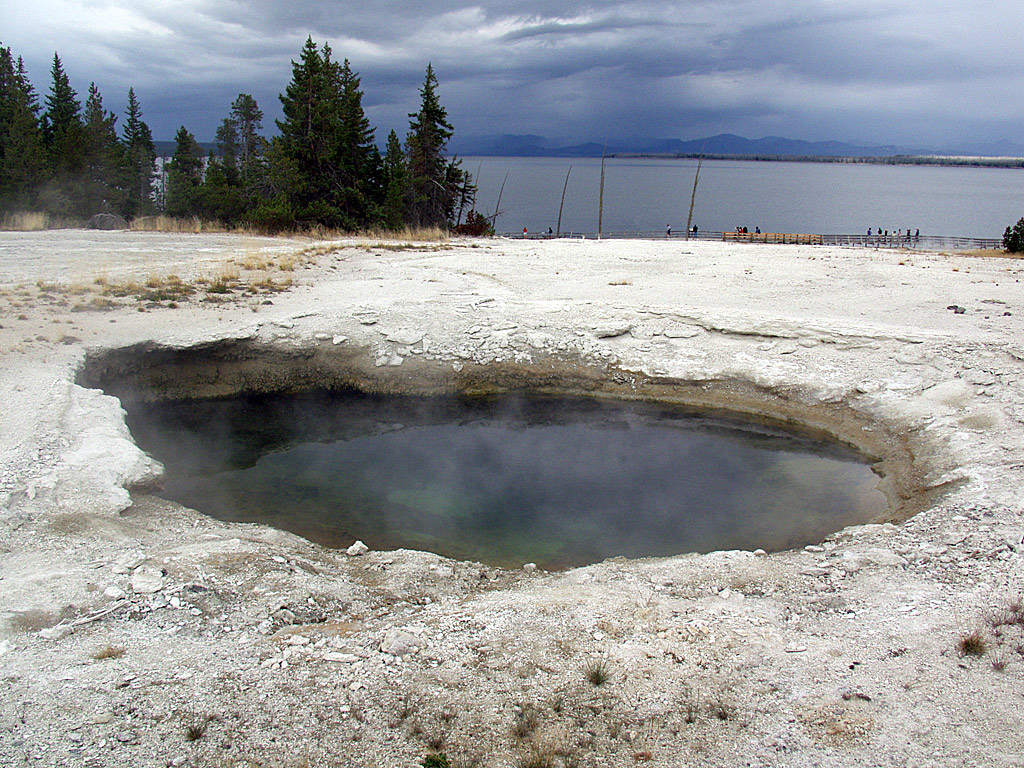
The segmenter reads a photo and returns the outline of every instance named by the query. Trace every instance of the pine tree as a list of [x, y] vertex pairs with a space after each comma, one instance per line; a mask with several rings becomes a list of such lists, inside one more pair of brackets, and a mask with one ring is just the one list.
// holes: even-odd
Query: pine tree
[[168, 165], [165, 210], [168, 215], [179, 217], [195, 216], [200, 214], [200, 186], [203, 181], [203, 153], [195, 137], [182, 125], [175, 136], [176, 146], [174, 154]]
[[84, 170], [86, 175], [83, 187], [84, 208], [87, 213], [107, 212], [121, 208], [121, 193], [117, 186], [118, 171], [122, 161], [122, 149], [118, 141], [116, 130], [117, 116], [104, 109], [101, 95], [95, 84], [91, 82], [84, 112], [83, 137]]
[[379, 220], [380, 184], [380, 155], [374, 143], [374, 131], [363, 111], [359, 75], [352, 70], [347, 59], [340, 65], [330, 59], [331, 49], [325, 45], [325, 66], [328, 72], [330, 97], [335, 101], [335, 131], [332, 138], [335, 199], [340, 212], [341, 225], [348, 229], [363, 228]]
[[216, 153], [210, 159], [203, 191], [209, 214], [226, 223], [233, 224], [241, 220], [249, 208], [255, 206], [266, 185], [266, 165], [264, 157], [264, 141], [261, 135], [263, 114], [252, 95], [241, 93], [232, 103], [229, 114], [218, 130], [215, 142]]
[[272, 186], [283, 195], [272, 207], [273, 217], [280, 217], [283, 211], [281, 203], [285, 201], [297, 223], [304, 225], [322, 225], [347, 229], [359, 229], [378, 222], [383, 195], [380, 155], [374, 144], [373, 131], [363, 111], [359, 78], [347, 60], [339, 64], [333, 60], [330, 46], [325, 44], [322, 50], [308, 37], [298, 62], [293, 62], [293, 77], [281, 99], [285, 119], [277, 122], [280, 132], [268, 157]]
[[36, 206], [36, 195], [45, 175], [45, 156], [38, 118], [38, 100], [28, 79], [21, 58], [16, 64], [9, 48], [0, 47], [0, 212], [27, 211]]
[[240, 93], [231, 106], [230, 118], [236, 127], [238, 144], [238, 161], [244, 176], [246, 167], [256, 160], [262, 152], [263, 140], [259, 133], [262, 129], [263, 114], [256, 101], [250, 94]]
[[240, 145], [237, 124], [232, 118], [228, 117], [223, 120], [215, 135], [215, 154], [224, 164], [229, 165], [233, 168], [237, 168], [239, 160]]
[[383, 182], [385, 191], [382, 216], [382, 223], [385, 228], [393, 231], [401, 229], [405, 221], [405, 205], [409, 193], [408, 186], [408, 174], [405, 155], [397, 135], [393, 129], [388, 136], [383, 164]]
[[125, 196], [122, 211], [125, 216], [129, 218], [145, 215], [154, 210], [153, 195], [153, 184], [156, 166], [155, 162], [156, 156], [150, 129], [141, 118], [141, 110], [133, 89], [130, 87], [128, 105], [122, 140], [124, 151], [123, 175]]
[[428, 64], [424, 83], [420, 90], [421, 104], [419, 112], [410, 114], [410, 129], [406, 142], [406, 153], [409, 172], [409, 194], [407, 208], [407, 220], [415, 227], [451, 227], [455, 225], [456, 204], [471, 181], [469, 175], [461, 170], [458, 159], [446, 160], [445, 153], [447, 143], [453, 134], [452, 126], [448, 123], [446, 110], [441, 106], [436, 91], [438, 82], [430, 64]]
[[295, 223], [310, 225], [321, 224], [331, 226], [336, 225], [336, 212], [331, 202], [332, 192], [330, 183], [332, 120], [334, 109], [329, 94], [329, 79], [324, 59], [310, 36], [302, 48], [299, 62], [292, 62], [292, 80], [280, 96], [284, 119], [276, 121], [280, 134], [275, 141], [272, 168], [274, 184], [282, 193]]
[[47, 148], [50, 149], [68, 133], [81, 125], [80, 113], [82, 108], [77, 100], [77, 94], [71, 86], [69, 79], [64, 70], [59, 56], [55, 52], [51, 72], [52, 81], [50, 94], [46, 98], [46, 110], [43, 116], [42, 126]]
[[239, 164], [240, 141], [236, 122], [232, 116], [224, 119], [215, 136], [215, 149], [210, 153], [207, 163], [205, 178], [201, 190], [205, 215], [214, 218], [227, 224], [235, 224], [244, 211], [244, 199]]
[[46, 109], [42, 117], [42, 134], [51, 179], [43, 192], [43, 205], [52, 212], [62, 215], [79, 215], [91, 213], [87, 207], [87, 177], [85, 169], [84, 134], [80, 105], [59, 57], [55, 52], [51, 72], [51, 89], [45, 101]]

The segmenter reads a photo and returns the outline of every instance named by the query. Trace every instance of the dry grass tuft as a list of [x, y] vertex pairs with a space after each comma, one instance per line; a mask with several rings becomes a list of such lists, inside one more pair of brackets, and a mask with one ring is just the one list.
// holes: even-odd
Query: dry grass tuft
[[273, 260], [265, 256], [257, 254], [248, 254], [243, 259], [240, 264], [243, 269], [250, 271], [267, 271], [273, 264]]
[[123, 647], [111, 645], [107, 645], [97, 651], [93, 654], [93, 658], [97, 660], [116, 659], [123, 657], [125, 655], [126, 649]]
[[182, 716], [182, 720], [183, 734], [187, 742], [193, 742], [197, 741], [204, 736], [208, 728], [210, 722], [218, 718], [212, 715], [200, 715], [194, 711], [190, 711]]
[[598, 687], [603, 686], [611, 680], [611, 671], [606, 661], [602, 660], [591, 660], [586, 666], [584, 670], [585, 675], [588, 680], [593, 686]]
[[17, 213], [5, 213], [0, 220], [0, 230], [9, 231], [40, 231], [51, 228], [51, 218], [48, 214], [40, 212], [21, 212]]
[[248, 282], [248, 289], [250, 293], [267, 292], [274, 293], [284, 291], [292, 285], [292, 280], [289, 276], [276, 281], [270, 274], [263, 274], [263, 275], [253, 279]]
[[513, 731], [516, 737], [520, 739], [524, 739], [532, 735], [537, 728], [540, 721], [539, 714], [536, 708], [530, 705], [526, 705], [517, 711]]
[[129, 226], [131, 231], [140, 231], [174, 233], [226, 233], [232, 230], [218, 222], [201, 220], [197, 217], [187, 218], [176, 218], [160, 215], [143, 217], [132, 220]]
[[289, 254], [291, 255], [282, 256], [277, 259], [276, 264], [277, 268], [281, 271], [291, 272], [301, 263], [308, 263], [302, 259], [303, 254]]
[[979, 630], [974, 630], [971, 632], [961, 636], [957, 644], [957, 649], [961, 655], [982, 656], [987, 652], [987, 642]]
[[449, 231], [436, 227], [412, 228], [406, 227], [401, 230], [394, 231], [380, 230], [372, 230], [365, 235], [375, 240], [390, 241], [435, 242], [448, 243], [451, 238]]
[[1024, 259], [1024, 253], [1014, 253], [1008, 252], [1002, 249], [978, 249], [974, 250], [956, 251], [951, 255], [982, 258]]

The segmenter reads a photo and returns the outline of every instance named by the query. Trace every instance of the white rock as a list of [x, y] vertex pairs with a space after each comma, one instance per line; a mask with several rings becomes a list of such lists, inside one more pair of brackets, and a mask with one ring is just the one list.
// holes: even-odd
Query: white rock
[[363, 555], [369, 552], [369, 547], [361, 541], [358, 540], [347, 549], [346, 552], [349, 556], [355, 557]]
[[380, 649], [381, 652], [392, 656], [402, 657], [415, 652], [425, 644], [421, 638], [408, 632], [401, 630], [389, 630], [386, 634], [381, 644]]
[[410, 346], [421, 341], [424, 335], [422, 331], [406, 329], [400, 329], [392, 331], [384, 332], [385, 338], [389, 341], [405, 346]]
[[323, 660], [341, 663], [354, 663], [358, 661], [359, 657], [353, 654], [336, 652], [328, 652], [323, 655]]
[[148, 566], [140, 566], [133, 571], [131, 579], [131, 586], [134, 593], [141, 594], [152, 594], [157, 592], [163, 588], [164, 578], [162, 572], [158, 569]]
[[62, 638], [71, 633], [71, 627], [66, 624], [58, 624], [54, 626], [42, 629], [39, 631], [39, 635], [44, 638], [50, 640], [57, 640]]
[[332, 338], [332, 343], [335, 345], [339, 345], [347, 341], [348, 337], [343, 335], [334, 335]]
[[886, 567], [903, 567], [907, 565], [907, 560], [889, 550], [877, 548], [873, 548], [862, 551], [856, 552], [844, 552], [840, 567], [848, 572], [855, 572], [865, 566], [872, 565]]
[[105, 596], [111, 599], [121, 599], [127, 594], [119, 587], [112, 585], [106, 588], [103, 593]]
[[678, 323], [672, 323], [663, 330], [663, 335], [668, 338], [691, 338], [695, 337], [701, 333], [701, 329], [691, 326]]
[[632, 330], [632, 324], [625, 322], [618, 322], [611, 321], [595, 325], [591, 328], [597, 338], [612, 338], [624, 335]]

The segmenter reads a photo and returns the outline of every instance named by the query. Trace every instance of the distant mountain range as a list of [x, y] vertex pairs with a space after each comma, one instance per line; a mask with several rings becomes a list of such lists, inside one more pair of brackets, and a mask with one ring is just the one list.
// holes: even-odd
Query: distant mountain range
[[[950, 148], [912, 148], [892, 145], [882, 146], [863, 146], [834, 141], [813, 142], [772, 136], [751, 140], [731, 133], [687, 141], [675, 139], [612, 141], [606, 147], [597, 142], [565, 144], [537, 135], [502, 135], [463, 137], [456, 134], [449, 146], [449, 152], [461, 156], [527, 157], [601, 157], [603, 151], [610, 155], [697, 155], [702, 153], [711, 156], [809, 158], [885, 158], [901, 156], [996, 157], [1024, 158], [1024, 144], [1006, 141]], [[172, 157], [175, 147], [175, 141], [155, 141], [158, 156]], [[205, 154], [213, 149], [213, 142], [199, 142]]]
[[611, 155], [730, 155], [750, 157], [850, 157], [935, 156], [1024, 157], [1024, 145], [1006, 141], [951, 149], [915, 148], [896, 146], [862, 146], [835, 141], [814, 142], [771, 136], [758, 139], [748, 139], [731, 133], [693, 140], [665, 139], [624, 141], [610, 141], [606, 147], [596, 142], [562, 144], [537, 135], [504, 135], [453, 138], [448, 151], [464, 156], [551, 157], [600, 157], [603, 151]]

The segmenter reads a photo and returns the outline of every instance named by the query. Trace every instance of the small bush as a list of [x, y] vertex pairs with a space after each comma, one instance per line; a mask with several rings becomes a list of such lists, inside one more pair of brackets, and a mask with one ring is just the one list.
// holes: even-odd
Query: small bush
[[492, 237], [495, 233], [495, 229], [489, 220], [483, 215], [476, 211], [470, 211], [466, 217], [466, 221], [455, 228], [454, 231], [456, 235], [483, 237]]
[[1024, 216], [1012, 227], [1007, 226], [1003, 236], [1003, 246], [1006, 251], [1010, 253], [1024, 253]]
[[984, 637], [978, 630], [975, 630], [962, 636], [958, 642], [957, 648], [961, 655], [982, 656], [987, 652], [987, 644]]
[[192, 711], [183, 716], [182, 720], [183, 732], [186, 741], [192, 742], [197, 741], [205, 735], [210, 721], [215, 717], [207, 715], [202, 716]]
[[547, 754], [540, 750], [534, 750], [520, 758], [516, 764], [517, 768], [558, 768], [555, 760], [555, 756]]
[[528, 705], [522, 708], [516, 715], [514, 730], [515, 735], [520, 739], [524, 739], [534, 733], [539, 723], [539, 716], [537, 710], [533, 707]]
[[604, 660], [596, 660], [588, 663], [585, 669], [585, 674], [590, 683], [596, 687], [599, 687], [609, 682], [611, 678], [611, 672], [607, 664]]

